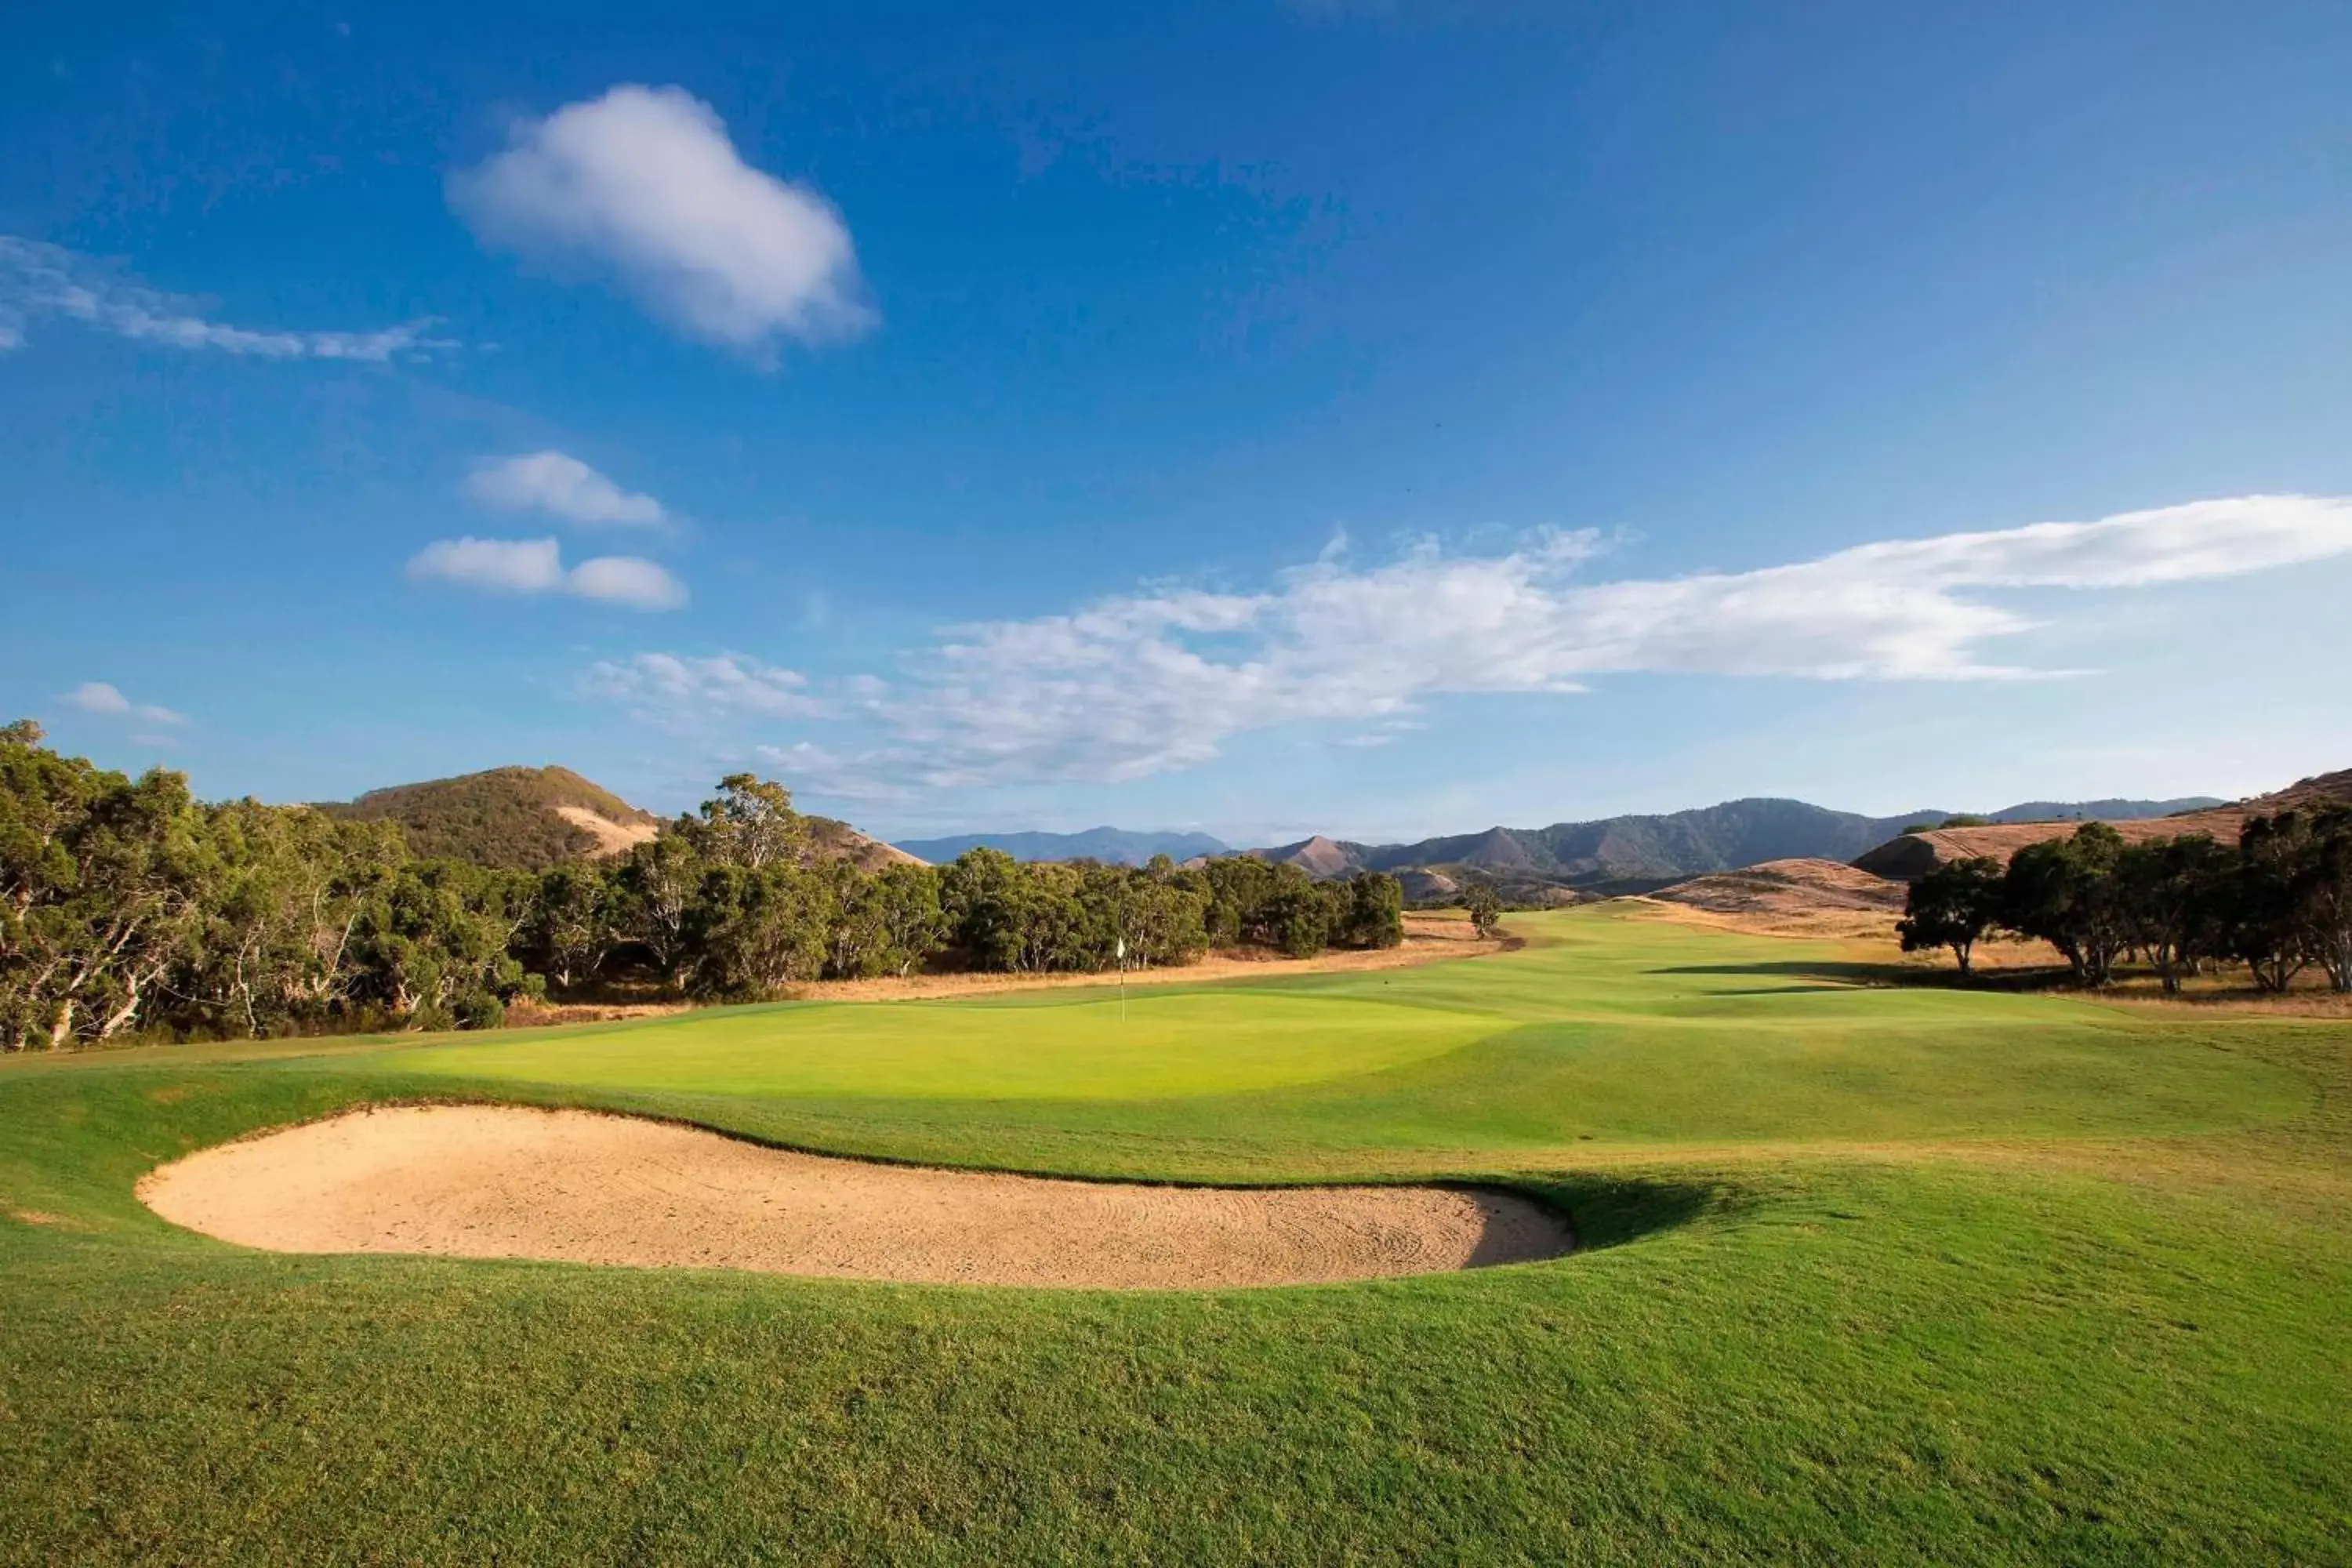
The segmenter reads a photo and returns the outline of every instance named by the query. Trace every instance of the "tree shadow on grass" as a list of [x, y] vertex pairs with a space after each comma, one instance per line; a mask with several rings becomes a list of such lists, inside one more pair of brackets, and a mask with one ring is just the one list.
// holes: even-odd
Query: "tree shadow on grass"
[[1854, 986], [1958, 990], [2021, 994], [2077, 989], [2069, 970], [2063, 964], [1979, 970], [1964, 978], [1956, 969], [1832, 959], [1798, 959], [1779, 961], [1672, 966], [1650, 972], [1657, 974], [1772, 976], [1832, 983], [1809, 986], [1764, 987], [1713, 993], [1717, 994], [1746, 994], [1807, 991]]
[[[1685, 1226], [1704, 1216], [1737, 1212], [1748, 1206], [1754, 1196], [1729, 1183], [1695, 1178], [1622, 1175], [1602, 1173], [1572, 1173], [1520, 1184], [1522, 1189], [1567, 1217], [1579, 1252], [1622, 1245]], [[1512, 1260], [1505, 1256], [1485, 1257], [1488, 1243], [1482, 1241], [1469, 1266]]]

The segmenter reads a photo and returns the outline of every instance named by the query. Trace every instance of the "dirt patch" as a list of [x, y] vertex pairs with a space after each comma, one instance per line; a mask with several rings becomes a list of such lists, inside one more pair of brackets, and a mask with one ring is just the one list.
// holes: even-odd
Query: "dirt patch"
[[595, 856], [599, 858], [622, 856], [635, 845], [650, 841], [657, 836], [658, 826], [647, 822], [617, 822], [582, 806], [559, 805], [552, 808], [562, 820], [590, 834], [596, 841]]
[[521, 996], [506, 1006], [505, 1024], [510, 1029], [589, 1023], [616, 1022], [683, 1014], [692, 1009], [692, 1004], [679, 999], [646, 1003], [578, 1002], [551, 1002]]
[[445, 1105], [362, 1111], [203, 1152], [152, 1172], [139, 1185], [139, 1196], [166, 1219], [225, 1240], [274, 1251], [428, 1253], [475, 1258], [526, 1258], [643, 1267], [718, 1268], [919, 1282], [1136, 1289], [1189, 1289], [1323, 1282], [1409, 1275], [1557, 1257], [1573, 1245], [1565, 1225], [1537, 1203], [1506, 1192], [1425, 1187], [1214, 1189], [1069, 1181], [877, 1164], [769, 1149], [688, 1127], [582, 1111]]

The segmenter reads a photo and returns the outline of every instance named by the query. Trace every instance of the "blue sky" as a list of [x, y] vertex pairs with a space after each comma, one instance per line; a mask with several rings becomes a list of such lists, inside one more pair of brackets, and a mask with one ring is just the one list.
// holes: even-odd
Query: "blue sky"
[[1413, 836], [1781, 793], [1874, 813], [2069, 796], [2252, 792], [2352, 760], [2352, 21], [2339, 5], [2063, 5], [1985, 14], [1867, 5], [1283, 5], [1177, 8], [746, 7], [223, 7], [216, 21], [37, 4], [0, 17], [0, 507], [10, 629], [0, 703], [107, 764], [183, 766], [202, 793], [303, 800], [510, 762], [562, 762], [662, 809], [745, 765], [876, 831], [1196, 826], [1234, 839]]

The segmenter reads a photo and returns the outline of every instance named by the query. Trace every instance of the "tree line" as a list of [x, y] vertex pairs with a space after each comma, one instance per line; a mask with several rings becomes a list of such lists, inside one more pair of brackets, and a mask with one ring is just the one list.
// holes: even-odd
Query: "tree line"
[[396, 823], [340, 820], [310, 807], [194, 801], [183, 774], [157, 768], [134, 780], [48, 749], [37, 723], [0, 726], [0, 1049], [54, 1047], [136, 1037], [215, 1037], [499, 1026], [511, 1002], [617, 981], [711, 1002], [772, 997], [804, 981], [951, 969], [1086, 972], [1192, 963], [1213, 947], [1262, 946], [1292, 956], [1402, 941], [1401, 889], [1382, 873], [1318, 884], [1297, 868], [1236, 856], [1199, 867], [1024, 864], [981, 848], [945, 867], [896, 864], [871, 872], [814, 854], [806, 824], [782, 786], [744, 773], [624, 857], [530, 872], [415, 856]]
[[2071, 836], [2026, 847], [2006, 864], [1985, 858], [1951, 862], [1913, 882], [1899, 932], [1905, 952], [1949, 948], [1966, 975], [1976, 942], [1996, 930], [2047, 942], [2065, 958], [2078, 984], [2105, 986], [2122, 963], [2137, 961], [2155, 970], [2167, 994], [2177, 994], [2184, 977], [2222, 963], [2243, 963], [2259, 990], [2283, 993], [2306, 970], [2321, 969], [2336, 992], [2352, 992], [2352, 807], [2331, 805], [2315, 810], [2289, 810], [2248, 821], [2235, 847], [2200, 834], [2128, 843], [2107, 824], [2088, 822]]

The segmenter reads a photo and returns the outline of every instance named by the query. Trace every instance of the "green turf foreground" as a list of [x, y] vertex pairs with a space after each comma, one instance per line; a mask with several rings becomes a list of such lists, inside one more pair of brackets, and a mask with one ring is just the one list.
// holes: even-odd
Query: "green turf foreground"
[[[1098, 991], [971, 1003], [752, 1008], [624, 1026], [440, 1041], [198, 1047], [0, 1062], [0, 1562], [2352, 1562], [2352, 1027], [2287, 1021], [2171, 1018], [2061, 1000], [1858, 984], [1826, 949], [1699, 932], [1603, 910], [1521, 919], [1524, 952], [1417, 970], [1135, 993], [1125, 1026]], [[184, 1150], [373, 1099], [490, 1098], [651, 1110], [805, 1147], [1071, 1173], [1255, 1181], [1436, 1175], [1511, 1179], [1565, 1207], [1588, 1245], [1569, 1259], [1414, 1280], [1222, 1293], [1129, 1294], [926, 1288], [537, 1264], [258, 1255], [173, 1229], [136, 1204], [137, 1175]]]

